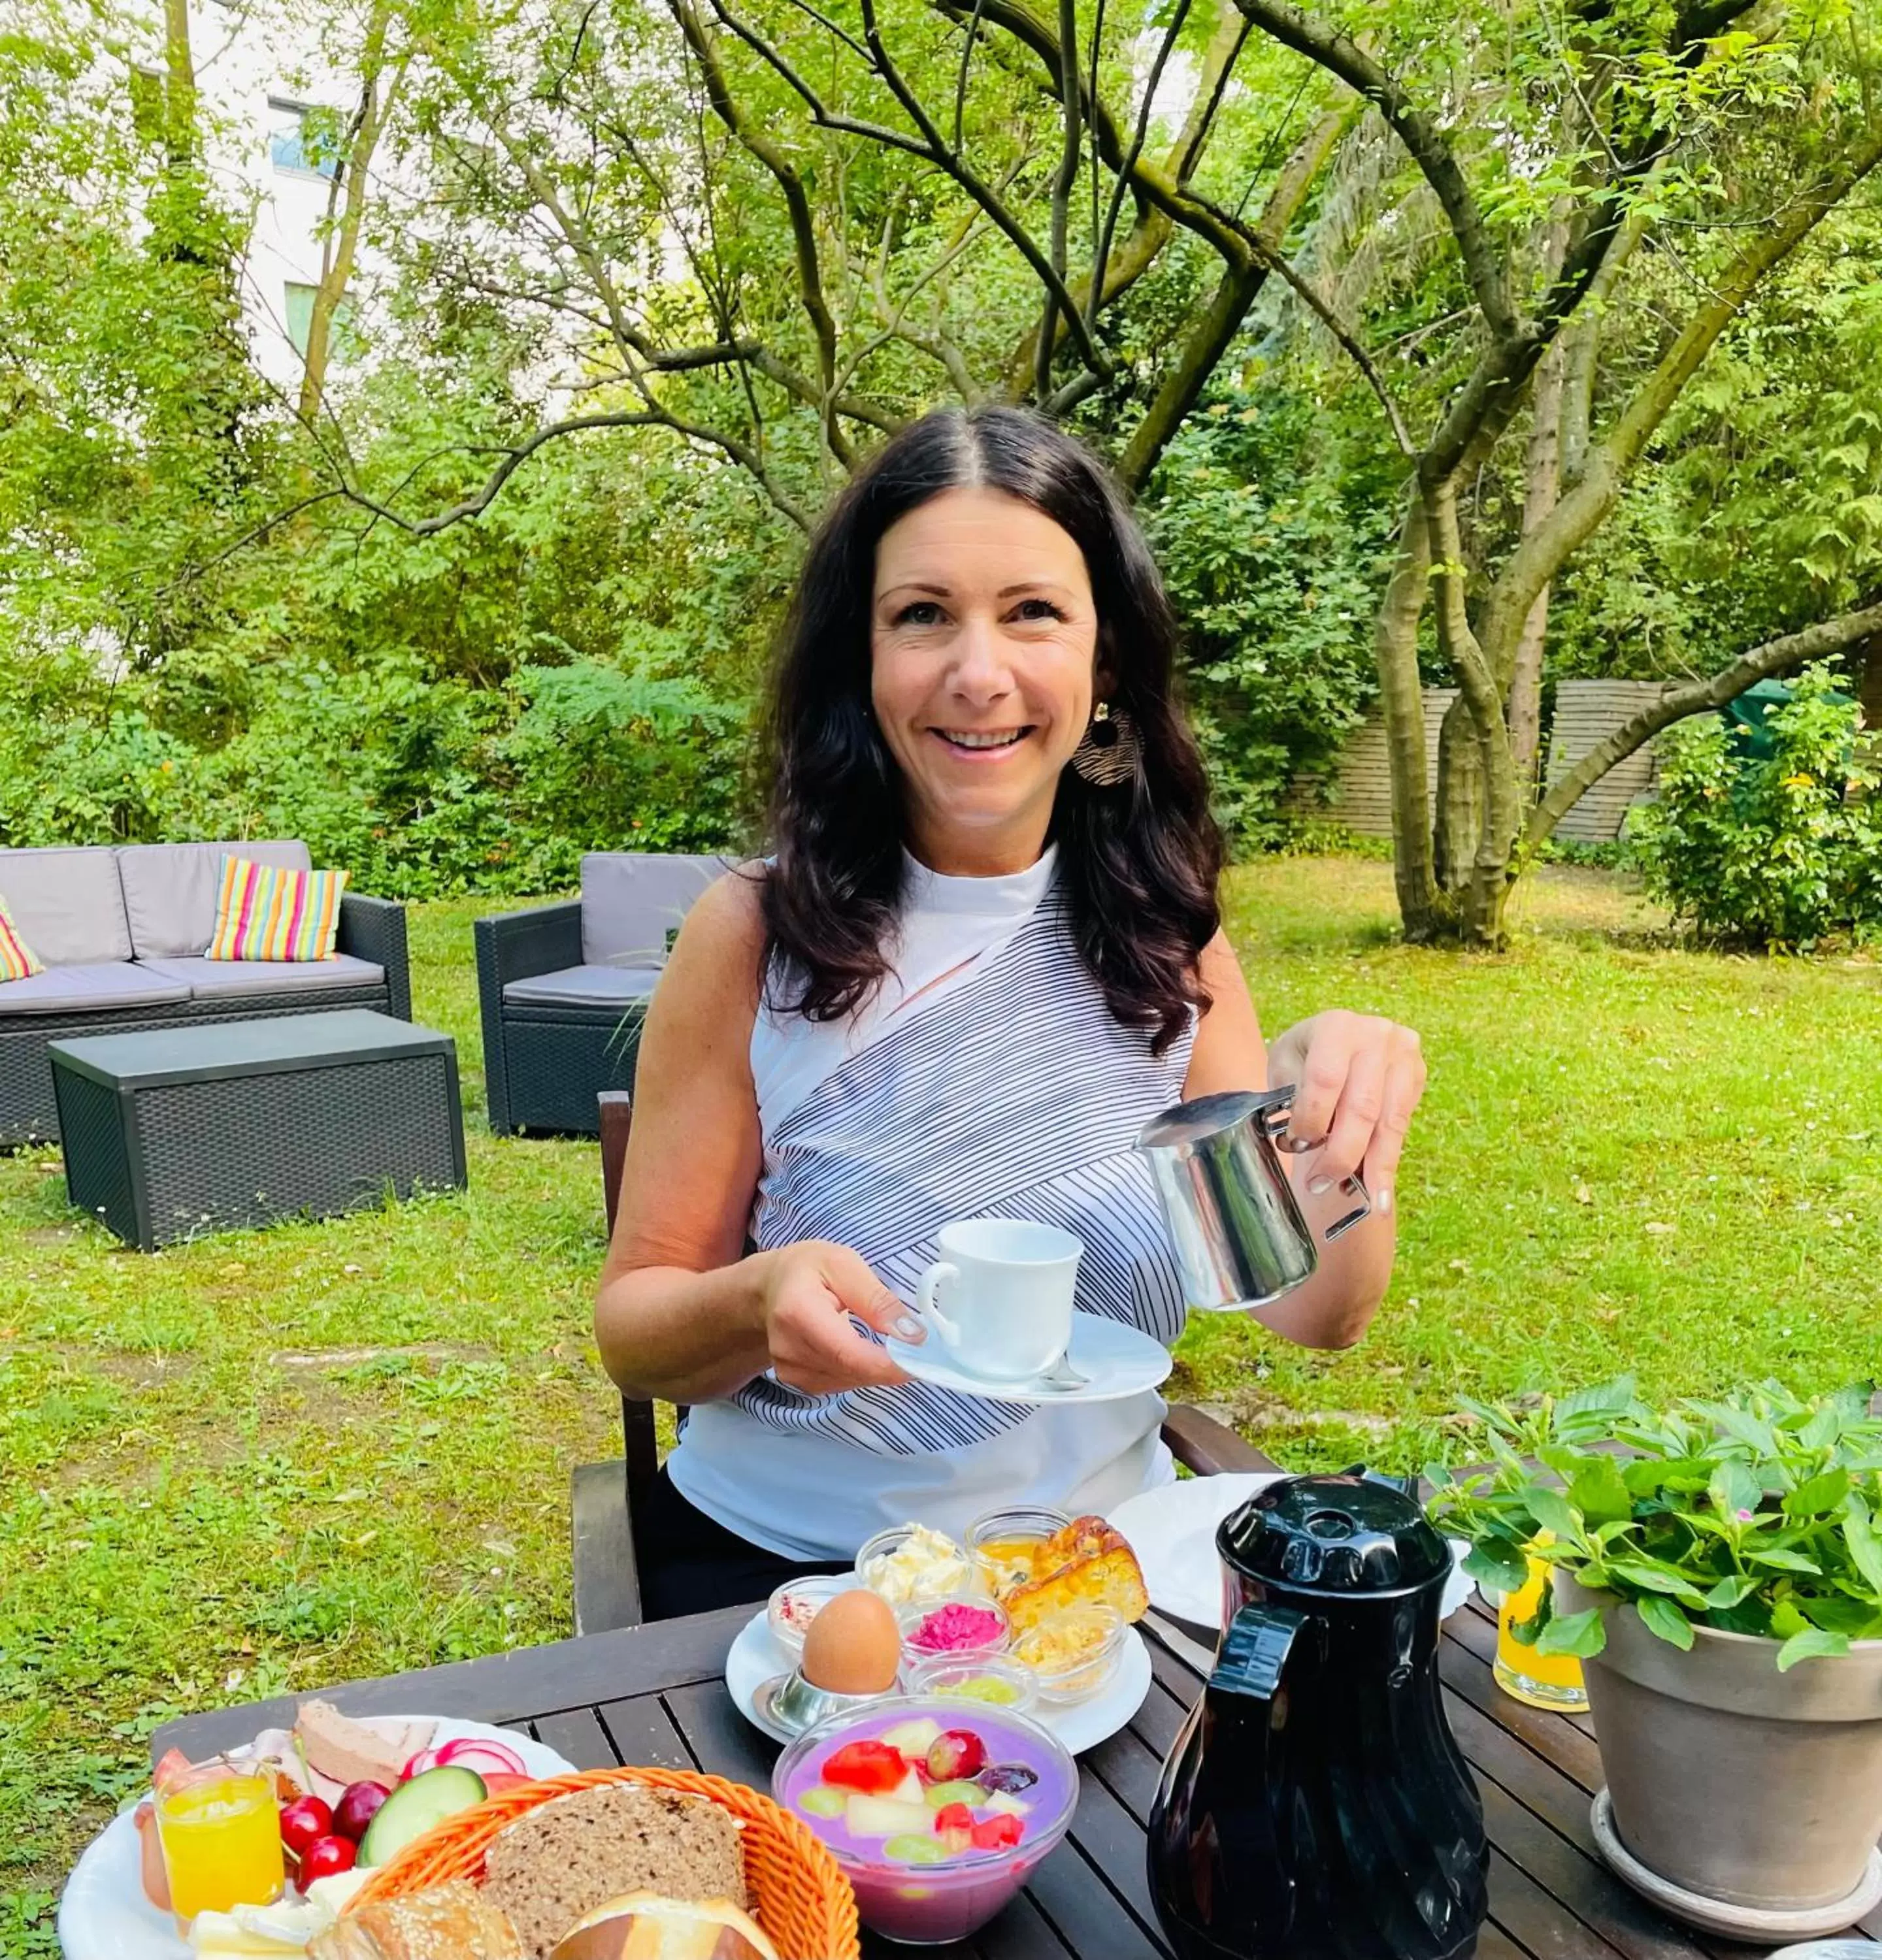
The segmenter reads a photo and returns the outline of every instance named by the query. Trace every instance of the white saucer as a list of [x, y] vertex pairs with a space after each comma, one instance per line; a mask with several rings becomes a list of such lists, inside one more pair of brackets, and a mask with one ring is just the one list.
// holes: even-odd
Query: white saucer
[[[1133, 1628], [1124, 1647], [1117, 1672], [1108, 1689], [1087, 1701], [1062, 1707], [1037, 1706], [1032, 1713], [1075, 1755], [1097, 1745], [1123, 1727], [1137, 1712], [1148, 1691], [1152, 1677], [1149, 1653], [1140, 1634]], [[788, 1742], [791, 1736], [760, 1717], [754, 1702], [758, 1688], [793, 1666], [793, 1659], [771, 1635], [764, 1611], [760, 1610], [739, 1634], [728, 1653], [725, 1672], [726, 1685], [741, 1714], [775, 1741]]]
[[[1205, 1630], [1219, 1628], [1221, 1607], [1221, 1563], [1215, 1544], [1216, 1528], [1231, 1512], [1282, 1473], [1227, 1474], [1181, 1479], [1128, 1498], [1110, 1511], [1108, 1521], [1127, 1539], [1137, 1557], [1152, 1604], [1161, 1613]], [[1441, 1616], [1447, 1618], [1470, 1598], [1473, 1583], [1454, 1569], [1441, 1603]], [[1459, 1561], [1469, 1549], [1463, 1540], [1450, 1540]]]
[[[153, 1907], [142, 1889], [141, 1842], [129, 1809], [119, 1815], [83, 1853], [67, 1882], [60, 1903], [56, 1931], [66, 1960], [193, 1960], [193, 1949], [177, 1933], [174, 1917]], [[435, 1725], [435, 1743], [469, 1737], [499, 1742], [521, 1756], [527, 1771], [539, 1777], [566, 1774], [575, 1767], [555, 1751], [515, 1731], [474, 1722], [440, 1719]], [[367, 1718], [369, 1728], [393, 1718]], [[398, 1717], [395, 1727], [422, 1718]]]
[[1059, 1390], [1043, 1386], [1039, 1378], [1014, 1383], [986, 1382], [949, 1362], [937, 1337], [916, 1346], [890, 1338], [884, 1344], [891, 1359], [916, 1379], [995, 1401], [1029, 1404], [1094, 1403], [1123, 1398], [1160, 1386], [1173, 1366], [1170, 1352], [1156, 1338], [1123, 1322], [1081, 1312], [1074, 1314], [1068, 1355], [1073, 1366], [1091, 1379], [1086, 1387]]

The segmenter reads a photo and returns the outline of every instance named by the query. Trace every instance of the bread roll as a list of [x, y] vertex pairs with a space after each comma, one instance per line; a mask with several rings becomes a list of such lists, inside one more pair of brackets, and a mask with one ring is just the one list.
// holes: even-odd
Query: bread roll
[[313, 1939], [308, 1949], [310, 1960], [523, 1960], [523, 1948], [508, 1918], [467, 1881], [452, 1880], [406, 1897], [359, 1907]]
[[550, 1960], [779, 1960], [775, 1948], [750, 1917], [728, 1900], [676, 1901], [644, 1890], [613, 1899], [585, 1914], [553, 1948]]

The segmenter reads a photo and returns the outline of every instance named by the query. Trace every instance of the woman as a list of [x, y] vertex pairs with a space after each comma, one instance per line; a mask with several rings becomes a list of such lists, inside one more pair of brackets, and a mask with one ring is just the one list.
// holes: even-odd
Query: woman
[[1077, 1305], [1173, 1341], [1185, 1310], [1145, 1164], [1130, 1145], [1147, 1118], [1189, 1096], [1297, 1083], [1295, 1134], [1326, 1141], [1290, 1164], [1317, 1231], [1339, 1213], [1339, 1180], [1362, 1169], [1374, 1215], [1326, 1249], [1314, 1278], [1259, 1317], [1295, 1341], [1338, 1348], [1358, 1339], [1385, 1291], [1393, 1255], [1393, 1181], [1425, 1075], [1415, 1036], [1383, 1020], [1334, 1012], [1291, 1027], [1267, 1048], [1217, 909], [1220, 848], [1198, 752], [1172, 696], [1175, 628], [1144, 539], [1100, 466], [1072, 439], [1019, 410], [935, 412], [887, 443], [840, 498], [809, 551], [775, 679], [771, 861], [720, 880], [687, 917], [645, 1023], [622, 1201], [597, 1306], [601, 1357], [624, 1391], [692, 1405], [640, 1529], [653, 1616], [759, 1599], [793, 1572], [847, 1564], [864, 1538], [909, 1518], [957, 1532], [983, 1509], [1028, 1502], [1098, 1512], [1172, 1475], [1154, 1392], [1109, 1403], [1031, 1407], [966, 1396], [908, 1377], [871, 1333], [921, 1338], [904, 1306], [945, 1222], [978, 1215], [1030, 1217], [1063, 1226], [1084, 1242]]

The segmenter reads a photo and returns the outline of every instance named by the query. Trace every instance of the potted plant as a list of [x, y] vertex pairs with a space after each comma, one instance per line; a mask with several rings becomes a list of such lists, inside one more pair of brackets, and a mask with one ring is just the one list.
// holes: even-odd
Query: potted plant
[[[1493, 1462], [1476, 1472], [1430, 1467], [1434, 1518], [1472, 1543], [1466, 1572], [1504, 1592], [1522, 1585], [1530, 1551], [1553, 1569], [1533, 1618], [1511, 1631], [1539, 1651], [1581, 1658], [1608, 1787], [1596, 1805], [1597, 1830], [1624, 1876], [1715, 1929], [1804, 1933], [1848, 1925], [1882, 1894], [1882, 1439], [1866, 1387], [1804, 1400], [1772, 1385], [1721, 1398], [1647, 1405], [1629, 1376], [1529, 1407], [1465, 1406], [1481, 1426]], [[1680, 1894], [1718, 1908], [1705, 1914], [1682, 1906]]]

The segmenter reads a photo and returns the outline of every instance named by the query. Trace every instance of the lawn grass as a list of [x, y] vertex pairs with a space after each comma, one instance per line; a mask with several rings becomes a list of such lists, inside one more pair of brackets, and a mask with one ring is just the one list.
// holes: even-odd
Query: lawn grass
[[[416, 1013], [457, 1038], [469, 1116], [470, 1192], [334, 1223], [219, 1237], [145, 1257], [67, 1209], [53, 1153], [0, 1157], [0, 1957], [52, 1955], [52, 1898], [76, 1850], [142, 1776], [148, 1732], [177, 1712], [555, 1637], [569, 1631], [566, 1477], [570, 1465], [614, 1452], [614, 1411], [592, 1356], [588, 1303], [602, 1246], [594, 1145], [492, 1138], [484, 1127], [469, 920], [488, 905], [470, 901], [413, 909]], [[1229, 921], [1269, 1029], [1330, 1004], [1393, 1014], [1424, 1034], [1432, 1084], [1401, 1182], [1403, 1251], [1393, 1294], [1365, 1344], [1337, 1356], [1292, 1351], [1232, 1316], [1204, 1319], [1185, 1337], [1175, 1392], [1224, 1409], [1276, 1456], [1304, 1468], [1354, 1459], [1412, 1467], [1442, 1444], [1457, 1392], [1504, 1395], [1635, 1367], [1649, 1389], [1702, 1391], [1767, 1374], [1821, 1388], [1875, 1370], [1882, 1228], [1882, 967], [1732, 959], [1664, 950], [1651, 912], [1607, 873], [1551, 870], [1518, 894], [1516, 950], [1469, 959], [1394, 943], [1389, 867], [1352, 859], [1272, 861], [1234, 874]]]

